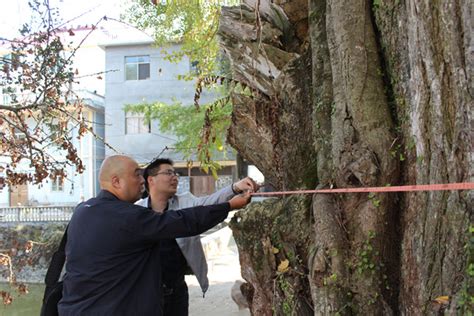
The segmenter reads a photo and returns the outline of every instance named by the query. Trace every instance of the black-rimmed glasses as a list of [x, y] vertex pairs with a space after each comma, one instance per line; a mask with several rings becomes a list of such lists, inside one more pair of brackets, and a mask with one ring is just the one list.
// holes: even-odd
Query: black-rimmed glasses
[[154, 175], [157, 175], [161, 174], [166, 175], [170, 177], [174, 176], [178, 177], [181, 175], [177, 172], [172, 170], [168, 170], [160, 172], [159, 172]]

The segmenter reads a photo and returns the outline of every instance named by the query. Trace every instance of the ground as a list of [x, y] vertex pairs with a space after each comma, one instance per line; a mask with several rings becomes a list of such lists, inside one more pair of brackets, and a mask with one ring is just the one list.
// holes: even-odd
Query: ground
[[195, 276], [186, 276], [186, 281], [189, 288], [190, 303], [189, 316], [246, 316], [250, 315], [249, 309], [244, 309], [239, 311], [238, 307], [231, 298], [231, 288], [236, 280], [242, 280], [240, 272], [240, 268], [237, 248], [232, 238], [228, 247], [223, 247], [219, 252], [208, 257], [208, 261], [209, 271], [208, 275], [210, 283], [210, 287], [204, 298]]

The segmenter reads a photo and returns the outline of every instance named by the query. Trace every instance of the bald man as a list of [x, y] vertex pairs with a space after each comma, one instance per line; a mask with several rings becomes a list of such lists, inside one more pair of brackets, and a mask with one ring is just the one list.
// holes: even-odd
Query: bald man
[[142, 194], [144, 181], [139, 166], [134, 160], [126, 156], [117, 155], [106, 158], [102, 165], [99, 174], [101, 190], [98, 196], [80, 204], [76, 209], [69, 224], [66, 248], [66, 271], [64, 279], [63, 296], [58, 305], [59, 315], [162, 315], [161, 303], [157, 298], [162, 297], [161, 274], [159, 255], [159, 240], [197, 235], [209, 229], [225, 219], [230, 210], [244, 207], [249, 201], [249, 194], [236, 196], [228, 202], [210, 206], [201, 206], [160, 214], [149, 209], [133, 204]]

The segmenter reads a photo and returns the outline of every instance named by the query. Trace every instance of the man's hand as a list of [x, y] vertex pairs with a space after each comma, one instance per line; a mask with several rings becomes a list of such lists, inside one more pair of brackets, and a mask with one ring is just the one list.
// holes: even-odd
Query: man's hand
[[250, 193], [251, 192], [247, 191], [245, 193], [238, 195], [235, 196], [230, 200], [229, 201], [231, 209], [231, 210], [243, 208], [245, 206], [249, 203], [251, 199]]
[[240, 193], [249, 191], [250, 192], [254, 192], [258, 191], [259, 187], [259, 186], [252, 178], [248, 177], [245, 178], [233, 184], [232, 188], [235, 193]]

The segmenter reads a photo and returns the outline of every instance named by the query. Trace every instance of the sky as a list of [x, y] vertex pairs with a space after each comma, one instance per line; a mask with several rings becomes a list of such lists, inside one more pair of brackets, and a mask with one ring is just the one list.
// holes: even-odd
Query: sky
[[[50, 0], [50, 7], [58, 7], [61, 18], [65, 21], [73, 20], [71, 26], [90, 24], [94, 24], [104, 15], [118, 19], [123, 8], [128, 0], [96, 0], [92, 1], [82, 0]], [[28, 5], [28, 0], [2, 0], [2, 8], [0, 11], [0, 38], [4, 38], [11, 39], [18, 35], [18, 29], [25, 23], [30, 22], [30, 9]]]
[[[128, 43], [152, 40], [147, 34], [134, 28], [127, 24], [118, 22], [114, 20], [99, 21], [105, 16], [119, 20], [124, 8], [129, 0], [49, 0], [51, 8], [57, 7], [62, 23], [71, 21], [65, 25], [68, 29], [88, 25], [93, 25], [100, 21], [98, 29], [91, 34], [86, 30], [79, 34], [76, 29], [74, 37], [68, 37], [67, 33], [62, 34], [68, 38], [66, 42], [74, 41], [71, 47], [81, 44], [81, 50], [76, 52], [74, 64], [84, 75], [102, 72], [105, 68], [103, 55], [103, 51], [96, 46], [114, 43]], [[0, 11], [0, 45], [2, 42], [1, 38], [9, 40], [20, 37], [19, 30], [23, 24], [31, 22], [31, 10], [28, 4], [28, 0], [1, 0], [3, 5]], [[92, 91], [96, 91], [100, 94], [104, 94], [104, 84], [102, 80], [96, 80], [94, 75], [81, 79], [81, 87]], [[0, 54], [8, 52], [8, 48], [4, 48], [0, 47]], [[87, 36], [87, 41], [81, 43]], [[34, 26], [32, 30], [38, 30]]]

